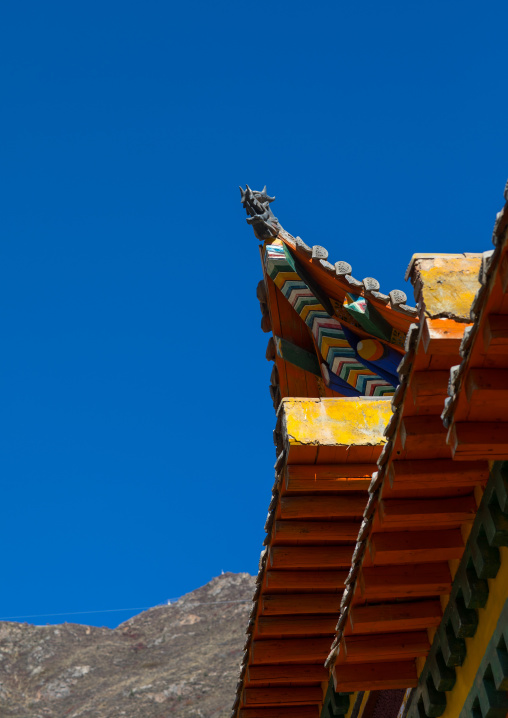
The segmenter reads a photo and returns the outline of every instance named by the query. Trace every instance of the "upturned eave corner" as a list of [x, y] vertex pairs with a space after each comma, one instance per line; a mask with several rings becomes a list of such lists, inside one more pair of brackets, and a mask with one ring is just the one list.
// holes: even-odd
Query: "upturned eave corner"
[[[508, 397], [508, 184], [504, 207], [496, 219], [494, 250], [479, 254], [414, 254], [408, 270], [418, 305], [417, 321], [391, 311], [374, 278], [355, 280], [347, 263], [330, 264], [325, 247], [308, 245], [280, 229], [260, 247], [265, 277], [257, 298], [268, 306], [273, 326], [266, 359], [273, 360], [277, 415], [275, 476], [235, 706], [236, 718], [323, 718], [373, 714], [419, 718], [471, 716], [481, 708], [481, 715], [508, 715], [508, 605], [506, 586], [508, 547]], [[325, 366], [336, 386], [348, 361], [361, 363], [364, 340], [376, 346], [384, 325], [382, 347], [396, 343], [396, 379], [391, 400], [371, 394], [333, 396], [310, 393], [309, 382], [318, 382], [308, 355], [314, 349], [326, 390]], [[397, 322], [404, 339], [386, 332], [386, 325]], [[393, 705], [386, 710], [387, 695]]]
[[402, 289], [392, 289], [386, 294], [380, 291], [380, 283], [375, 277], [364, 277], [361, 281], [352, 275], [353, 268], [349, 262], [342, 260], [330, 262], [328, 248], [317, 244], [310, 246], [299, 236], [294, 236], [284, 229], [271, 210], [271, 203], [275, 200], [275, 196], [269, 196], [265, 185], [262, 191], [253, 190], [246, 184], [246, 189], [240, 188], [242, 204], [248, 216], [246, 221], [253, 227], [254, 234], [260, 241], [269, 243], [277, 239], [295, 253], [299, 260], [304, 262], [313, 274], [317, 272], [315, 279], [320, 283], [329, 281], [330, 276], [336, 280], [336, 288], [342, 296], [347, 291], [367, 297], [380, 311], [390, 313], [390, 309], [414, 320], [418, 315], [416, 308], [407, 304], [407, 294]]
[[261, 241], [269, 240], [277, 236], [281, 228], [269, 205], [276, 199], [268, 195], [266, 185], [262, 191], [252, 190], [247, 184], [245, 191], [240, 185], [241, 202], [248, 216], [246, 222], [252, 226], [255, 236]]

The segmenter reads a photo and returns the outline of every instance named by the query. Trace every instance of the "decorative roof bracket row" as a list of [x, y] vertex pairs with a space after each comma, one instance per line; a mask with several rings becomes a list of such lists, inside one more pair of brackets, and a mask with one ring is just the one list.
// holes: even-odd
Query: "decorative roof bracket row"
[[[447, 705], [447, 693], [453, 689], [456, 681], [456, 668], [464, 663], [467, 653], [467, 645], [464, 639], [474, 637], [478, 627], [478, 610], [485, 608], [489, 595], [489, 579], [496, 579], [500, 566], [500, 547], [508, 547], [508, 462], [496, 462], [492, 470], [462, 558], [454, 580], [449, 600], [413, 696], [407, 718], [434, 718], [442, 715]], [[503, 648], [494, 651], [492, 657], [472, 687], [470, 704], [466, 706], [461, 716], [474, 716], [473, 704], [477, 698], [481, 705], [481, 715], [490, 715], [489, 710], [502, 708], [508, 712], [508, 655], [505, 644]], [[508, 622], [503, 625], [504, 640], [508, 640]]]

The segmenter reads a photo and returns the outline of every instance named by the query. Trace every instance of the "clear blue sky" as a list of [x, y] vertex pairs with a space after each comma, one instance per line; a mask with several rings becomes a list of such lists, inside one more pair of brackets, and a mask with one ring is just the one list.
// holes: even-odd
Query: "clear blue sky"
[[[261, 272], [257, 244], [240, 204], [238, 185], [267, 186], [278, 197], [273, 209], [286, 229], [309, 243], [326, 245], [332, 261], [349, 260], [357, 277], [376, 276], [384, 291], [400, 287], [412, 252], [486, 251], [508, 173], [506, 66], [507, 3], [437, 2], [271, 2], [49, 2], [4, 2], [0, 13], [1, 101], [1, 355], [1, 617], [148, 606], [191, 590], [224, 570], [256, 572], [273, 475], [273, 411], [268, 391], [269, 372], [255, 291]], [[135, 612], [29, 619], [37, 622], [72, 620], [113, 626]]]

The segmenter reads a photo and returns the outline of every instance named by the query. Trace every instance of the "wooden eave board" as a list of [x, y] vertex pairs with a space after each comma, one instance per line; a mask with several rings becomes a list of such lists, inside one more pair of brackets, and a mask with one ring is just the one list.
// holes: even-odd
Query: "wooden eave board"
[[[488, 325], [493, 317], [504, 317], [508, 328], [508, 242], [505, 241], [489, 284], [485, 289], [487, 294], [475, 325], [475, 332], [471, 346], [461, 368], [461, 385], [453, 415], [453, 423], [472, 421], [478, 422], [499, 421], [508, 422], [508, 388], [502, 379], [503, 373], [498, 371], [498, 391], [485, 392], [483, 398], [471, 392], [471, 387], [490, 377], [494, 380], [495, 370], [508, 369], [508, 344], [496, 346], [489, 343], [489, 334]], [[472, 375], [473, 370], [486, 370], [484, 373], [477, 371], [476, 376]]]
[[[400, 421], [392, 438], [393, 444], [392, 459], [395, 477], [392, 485], [388, 478], [384, 483], [382, 498], [395, 493], [398, 500], [417, 500], [411, 486], [411, 480], [413, 476], [423, 501], [435, 496], [440, 499], [448, 496], [452, 498], [472, 495], [477, 484], [485, 483], [488, 477], [488, 465], [483, 462], [472, 462], [467, 472], [454, 464], [446, 440], [447, 432], [441, 421], [440, 416], [446, 396], [447, 384], [443, 379], [444, 368], [435, 370], [437, 376], [432, 394], [435, 401], [433, 413], [419, 413], [419, 403], [422, 397], [421, 386], [431, 386], [433, 370], [430, 369], [434, 355], [425, 350], [420, 340], [416, 353], [411, 374], [406, 387]], [[429, 476], [427, 488], [422, 489], [421, 484], [422, 474], [417, 467], [426, 465], [421, 462], [429, 462], [431, 472]], [[458, 354], [441, 354], [442, 363], [449, 368], [458, 362]], [[397, 464], [402, 466], [402, 472], [405, 478], [404, 484], [397, 479]], [[465, 324], [457, 322], [455, 329], [457, 334], [462, 335]], [[439, 476], [435, 484], [431, 478], [434, 472]], [[448, 484], [446, 477], [448, 473], [452, 473], [452, 479]], [[433, 325], [438, 320], [427, 320], [423, 321]], [[478, 471], [478, 480], [474, 479]], [[428, 396], [427, 390], [423, 398]]]
[[[282, 710], [294, 705], [299, 698], [320, 710], [327, 687], [327, 672], [321, 673], [333, 637], [345, 580], [367, 496], [367, 483], [375, 467], [375, 461], [383, 445], [381, 430], [370, 434], [351, 427], [348, 442], [355, 438], [369, 442], [365, 447], [344, 443], [339, 447], [329, 443], [336, 441], [337, 435], [324, 429], [330, 418], [327, 407], [333, 406], [343, 423], [356, 422], [349, 399], [326, 399], [319, 402], [283, 400], [279, 414], [291, 413], [292, 407], [309, 426], [301, 426], [310, 442], [305, 448], [332, 449], [324, 463], [312, 463], [291, 463], [291, 456], [299, 457], [298, 452], [287, 451], [288, 460], [282, 471], [268, 535], [259, 595], [253, 617], [248, 652], [248, 660], [239, 711], [262, 705], [267, 709], [276, 705]], [[367, 405], [367, 414], [380, 416], [383, 426], [389, 415], [389, 400], [356, 400]], [[298, 491], [288, 489], [286, 483], [287, 476], [300, 478], [301, 484]], [[274, 686], [272, 669], [278, 677], [275, 686], [292, 686], [295, 692], [267, 690]], [[371, 462], [366, 463], [364, 453], [354, 450], [358, 448], [367, 450]], [[346, 481], [356, 479], [363, 483], [352, 487]], [[347, 408], [344, 412], [337, 410], [337, 403]], [[298, 437], [296, 425], [289, 429]], [[256, 693], [249, 691], [250, 686], [259, 689]], [[308, 411], [301, 415], [302, 403]], [[325, 492], [320, 490], [320, 484], [326, 484]], [[257, 675], [254, 687], [251, 675]], [[333, 456], [338, 456], [340, 461], [334, 463]]]
[[[451, 583], [454, 568], [462, 555], [464, 544], [460, 536], [472, 522], [476, 511], [475, 488], [485, 483], [488, 476], [487, 462], [471, 462], [465, 465], [465, 472], [452, 459], [450, 449], [446, 442], [447, 432], [440, 418], [447, 392], [446, 373], [461, 359], [458, 350], [465, 323], [437, 324], [438, 319], [423, 319], [428, 327], [421, 326], [419, 340], [406, 383], [399, 419], [395, 415], [393, 426], [387, 428], [387, 436], [392, 442], [390, 475], [386, 473], [351, 606], [351, 612], [343, 632], [345, 644], [356, 637], [369, 639], [388, 627], [390, 622], [359, 622], [356, 630], [352, 616], [363, 607], [378, 605], [379, 615], [390, 615], [395, 627], [386, 636], [392, 638], [385, 643], [393, 652], [389, 658], [406, 666], [412, 665], [416, 677], [416, 658], [426, 654], [420, 643], [413, 649], [400, 632], [400, 626], [421, 631], [422, 620], [409, 616], [414, 602], [436, 606], [446, 599]], [[347, 651], [339, 651], [334, 671], [337, 690], [351, 690], [358, 684], [341, 669], [349, 665]], [[377, 659], [355, 655], [354, 662], [384, 661], [389, 654], [380, 650]], [[393, 675], [387, 675], [384, 682], [378, 674], [376, 688], [392, 688]], [[429, 622], [428, 645], [430, 644], [439, 613]], [[421, 413], [419, 403], [424, 398], [425, 410]], [[425, 332], [431, 341], [423, 342]], [[440, 334], [444, 351], [440, 353]], [[454, 345], [457, 353], [449, 351]]]
[[[355, 524], [355, 532], [350, 529], [351, 521], [324, 522], [336, 531], [332, 540], [315, 542], [312, 535], [309, 540], [301, 539], [301, 552], [312, 551], [333, 553], [338, 548], [346, 553], [345, 560], [346, 569], [312, 567], [313, 560], [306, 569], [275, 570], [268, 559], [252, 633], [253, 639], [250, 650], [247, 677], [252, 674], [260, 676], [254, 683], [260, 690], [255, 694], [247, 690], [243, 692], [240, 710], [251, 708], [257, 700], [278, 701], [263, 704], [283, 709], [293, 705], [300, 696], [306, 705], [313, 705], [320, 711], [327, 684], [327, 671], [324, 677], [319, 673], [322, 683], [309, 680], [308, 674], [316, 676], [322, 669], [333, 635], [342, 592], [341, 587], [346, 576], [359, 522]], [[359, 497], [363, 506], [367, 495], [366, 488], [360, 491], [341, 490], [339, 483], [336, 491], [328, 491], [324, 498], [335, 501], [341, 497], [346, 501]], [[289, 685], [295, 690], [274, 692], [265, 690], [274, 685], [271, 670], [285, 665], [294, 667], [293, 672], [287, 668], [275, 685]], [[336, 474], [350, 473], [363, 475], [368, 471], [363, 463], [357, 470], [349, 463], [337, 465]], [[282, 480], [279, 503], [285, 499], [318, 498], [321, 496], [288, 493]], [[276, 526], [275, 522], [267, 549], [280, 547], [279, 542], [273, 542]], [[333, 473], [330, 463], [323, 466], [323, 481]], [[320, 466], [316, 464], [313, 473], [316, 481], [320, 482]], [[344, 523], [347, 536], [340, 537], [340, 526]], [[311, 523], [318, 525], [324, 523], [315, 517]], [[275, 589], [269, 576], [277, 576]], [[286, 548], [294, 551], [295, 547], [291, 542]], [[373, 461], [369, 468], [371, 474], [375, 465]], [[310, 703], [307, 696], [314, 697], [314, 703]], [[343, 544], [337, 548], [336, 540]], [[254, 684], [245, 682], [247, 688]], [[288, 584], [284, 588], [284, 576]], [[263, 674], [263, 665], [267, 669]]]
[[[277, 522], [272, 520], [269, 535], [266, 542], [268, 551], [261, 563], [262, 580], [251, 632], [256, 638], [248, 644], [248, 666], [268, 667], [289, 664], [297, 666], [319, 664], [325, 644], [322, 634], [305, 634], [305, 625], [312, 626], [311, 617], [317, 617], [315, 624], [321, 626], [333, 616], [341, 596], [335, 583], [332, 592], [327, 576], [335, 572], [328, 570], [302, 569], [302, 576], [313, 574], [313, 587], [307, 585], [306, 591], [296, 590], [298, 569], [277, 570], [270, 568], [270, 549], [277, 544], [271, 539]], [[399, 564], [365, 567], [353, 605], [361, 607], [376, 601], [382, 604], [404, 606], [405, 601], [436, 601], [450, 590], [452, 572], [448, 561], [438, 560], [432, 562], [431, 552], [425, 564]], [[346, 659], [340, 670], [343, 677], [350, 668], [350, 687], [360, 675], [365, 675], [369, 685], [363, 684], [360, 688], [390, 688], [414, 685], [416, 680], [416, 656], [424, 656], [428, 643], [419, 623], [407, 619], [407, 612], [403, 631], [394, 631], [385, 639], [377, 637], [380, 648], [377, 655], [381, 662], [370, 663], [357, 653], [354, 664], [349, 665]], [[381, 445], [353, 444], [348, 448], [346, 442], [293, 440], [286, 440], [286, 460], [289, 465], [321, 465], [375, 462]], [[457, 362], [458, 343], [442, 323], [435, 327], [429, 323], [426, 345], [419, 348], [413, 370], [444, 372]], [[422, 457], [422, 445], [408, 440], [413, 435], [410, 430], [404, 440], [397, 434], [388, 437], [394, 442], [392, 454], [398, 460], [431, 460], [449, 458], [449, 451], [443, 455], [442, 435], [434, 422], [432, 431], [427, 432], [429, 437], [438, 437], [437, 448], [434, 441], [428, 441]], [[281, 617], [289, 627], [297, 616], [304, 617], [298, 628], [298, 637], [262, 638], [259, 621], [270, 616]], [[418, 391], [415, 398], [406, 390], [403, 414], [405, 418], [435, 418], [438, 414], [430, 413], [428, 404], [426, 413], [418, 414]], [[474, 487], [469, 479], [468, 485], [462, 488], [455, 478], [449, 497], [456, 495], [458, 487], [463, 497], [471, 499]], [[285, 497], [291, 498], [295, 495], [284, 494], [283, 481], [279, 487], [280, 496], [275, 507], [275, 515], [281, 522], [280, 500]], [[255, 709], [247, 702], [248, 696], [244, 691], [239, 716]], [[391, 501], [414, 499], [414, 493], [405, 496], [403, 485]], [[292, 706], [278, 698], [277, 718]], [[369, 634], [361, 633], [356, 635], [353, 626], [347, 634], [356, 646], [355, 639]], [[302, 540], [303, 547], [322, 546], [323, 542], [315, 543]], [[394, 671], [384, 671], [387, 659], [391, 669], [397, 667], [398, 676], [394, 680]], [[264, 712], [259, 714], [260, 718], [268, 718], [268, 706], [263, 706]], [[432, 499], [432, 485], [426, 491], [425, 500]], [[326, 517], [315, 516], [301, 520], [319, 521]], [[305, 708], [316, 708], [319, 716], [320, 703], [310, 704]], [[382, 525], [383, 517], [378, 510], [376, 520]], [[438, 408], [439, 396], [429, 404]], [[287, 431], [288, 436], [295, 437], [295, 432]], [[333, 427], [329, 416], [325, 423]], [[316, 496], [313, 492], [308, 494], [309, 498]], [[284, 574], [288, 580], [284, 587]], [[444, 496], [441, 487], [439, 497]], [[323, 692], [327, 684], [322, 683]], [[404, 679], [404, 686], [398, 685]], [[336, 690], [344, 690], [338, 685]]]
[[448, 441], [455, 461], [482, 458], [493, 460], [508, 459], [508, 235], [506, 228], [508, 203], [504, 208], [495, 231], [497, 244], [488, 260], [486, 254], [481, 273], [482, 285], [472, 306], [475, 322], [462, 349], [462, 361], [450, 378], [448, 404], [443, 416], [448, 432]]
[[401, 660], [402, 661], [373, 662], [366, 662], [362, 664], [354, 663], [348, 663], [338, 664], [333, 671], [334, 682], [336, 690], [349, 692], [373, 690], [383, 690], [413, 687], [417, 686], [417, 672], [414, 660]]

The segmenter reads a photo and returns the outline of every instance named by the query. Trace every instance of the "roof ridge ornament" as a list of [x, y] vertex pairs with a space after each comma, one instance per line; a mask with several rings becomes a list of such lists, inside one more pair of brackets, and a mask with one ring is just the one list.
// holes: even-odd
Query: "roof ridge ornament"
[[276, 199], [268, 195], [266, 185], [264, 187], [262, 191], [252, 190], [247, 184], [245, 191], [240, 185], [241, 201], [243, 206], [248, 216], [246, 222], [252, 226], [256, 237], [261, 240], [265, 240], [277, 236], [281, 228], [276, 218], [270, 208], [270, 203]]

